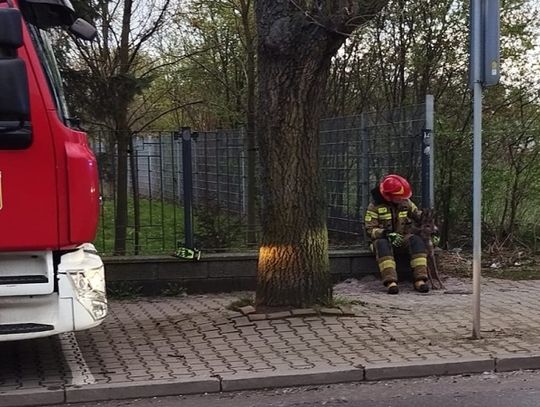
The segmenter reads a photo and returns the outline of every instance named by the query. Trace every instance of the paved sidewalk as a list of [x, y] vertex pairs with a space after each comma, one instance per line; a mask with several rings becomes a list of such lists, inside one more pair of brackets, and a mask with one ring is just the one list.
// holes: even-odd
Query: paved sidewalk
[[269, 387], [447, 374], [453, 374], [540, 367], [540, 281], [522, 282], [484, 279], [482, 290], [482, 340], [471, 341], [471, 287], [468, 281], [451, 278], [445, 281], [448, 290], [421, 295], [403, 284], [399, 295], [390, 297], [373, 277], [360, 281], [352, 280], [337, 285], [336, 295], [362, 302], [354, 306], [355, 316], [313, 316], [255, 321], [225, 308], [232, 302], [248, 293], [190, 296], [175, 298], [147, 298], [111, 302], [111, 314], [101, 326], [89, 331], [38, 340], [0, 344], [0, 406], [40, 405], [53, 403], [236, 390]]

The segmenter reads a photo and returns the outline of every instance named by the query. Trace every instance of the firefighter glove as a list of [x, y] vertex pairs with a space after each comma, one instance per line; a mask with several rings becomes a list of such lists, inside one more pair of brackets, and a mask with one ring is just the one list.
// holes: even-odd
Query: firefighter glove
[[201, 255], [200, 251], [196, 249], [192, 249], [185, 247], [178, 247], [175, 253], [175, 256], [179, 258], [185, 259], [196, 260], [200, 260]]
[[402, 246], [404, 242], [404, 236], [398, 233], [392, 232], [387, 234], [387, 237], [389, 241], [394, 247], [398, 247]]

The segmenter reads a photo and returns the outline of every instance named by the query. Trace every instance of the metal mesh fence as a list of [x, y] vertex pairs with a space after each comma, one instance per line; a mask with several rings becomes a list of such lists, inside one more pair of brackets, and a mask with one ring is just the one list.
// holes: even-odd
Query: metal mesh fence
[[229, 213], [245, 214], [247, 202], [246, 187], [246, 159], [244, 153], [244, 132], [241, 128], [237, 130], [225, 130], [193, 133], [193, 168], [194, 178], [193, 189], [195, 202], [210, 206], [214, 205], [218, 208]]
[[[321, 143], [322, 175], [325, 179], [328, 203], [328, 224], [332, 246], [347, 246], [363, 244], [363, 214], [370, 200], [370, 191], [384, 174], [396, 172], [411, 180], [415, 193], [413, 199], [419, 200], [421, 196], [422, 133], [425, 121], [424, 105], [418, 105], [382, 112], [366, 113], [354, 116], [325, 119], [321, 123]], [[246, 248], [248, 228], [255, 225], [247, 225], [247, 209], [248, 205], [246, 135], [243, 128], [205, 132], [192, 132], [191, 151], [194, 240], [196, 246], [205, 250], [227, 250]], [[129, 216], [127, 250], [128, 254], [134, 254], [133, 240], [136, 231], [140, 241], [140, 249], [135, 254], [157, 254], [174, 252], [178, 241], [185, 242], [184, 217], [184, 172], [182, 131], [174, 132], [152, 132], [134, 135], [130, 151], [128, 207]], [[114, 133], [103, 132], [90, 135], [100, 168], [101, 190], [104, 198], [100, 228], [96, 241], [99, 250], [106, 254], [113, 253], [117, 159]]]
[[398, 173], [410, 179], [414, 193], [413, 200], [420, 202], [422, 194], [421, 175], [422, 165], [422, 136], [425, 123], [425, 105], [414, 105], [383, 112], [364, 113], [359, 115], [326, 119], [321, 122], [321, 145], [322, 169], [326, 182], [328, 205], [328, 227], [334, 244], [351, 244], [362, 241], [364, 237], [363, 226], [363, 215], [370, 201], [371, 190], [384, 175], [390, 173]]
[[[185, 242], [184, 220], [184, 175], [181, 132], [148, 132], [132, 136], [131, 161], [128, 170], [128, 210], [129, 214], [127, 252], [133, 254], [133, 236], [138, 224], [142, 250], [138, 254], [173, 253], [178, 242]], [[195, 242], [198, 246], [213, 250], [239, 249], [245, 246], [247, 230], [246, 217], [247, 194], [246, 177], [246, 162], [243, 129], [193, 133], [191, 162], [192, 166], [193, 203]], [[95, 243], [99, 250], [108, 254], [113, 253], [116, 203], [116, 183], [117, 159], [115, 139], [116, 134], [111, 132], [99, 132], [91, 135], [92, 145], [97, 157], [100, 170], [100, 185], [103, 198], [100, 227]], [[135, 202], [139, 207], [139, 220], [135, 219]]]

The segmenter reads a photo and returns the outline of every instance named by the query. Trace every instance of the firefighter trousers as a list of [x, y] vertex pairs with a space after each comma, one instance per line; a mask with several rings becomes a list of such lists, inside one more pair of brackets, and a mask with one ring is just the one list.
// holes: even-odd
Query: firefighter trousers
[[385, 238], [377, 239], [373, 242], [373, 247], [378, 265], [381, 275], [383, 284], [387, 285], [398, 280], [394, 255], [394, 251], [409, 253], [410, 259], [410, 265], [413, 271], [414, 281], [427, 281], [428, 277], [427, 272], [427, 251], [424, 241], [418, 236], [413, 234], [405, 236], [403, 245], [397, 248], [393, 248], [389, 240]]

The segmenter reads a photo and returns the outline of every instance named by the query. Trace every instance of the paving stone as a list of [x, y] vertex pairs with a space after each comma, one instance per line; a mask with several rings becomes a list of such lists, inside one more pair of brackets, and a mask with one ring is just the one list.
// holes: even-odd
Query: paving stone
[[254, 324], [245, 316], [241, 316], [243, 317], [238, 317], [234, 319], [234, 323], [236, 327], [250, 326]]
[[209, 323], [205, 324], [201, 324], [198, 328], [199, 331], [201, 332], [214, 331], [218, 329], [218, 328], [215, 324]]
[[[227, 388], [253, 388], [318, 382], [324, 370], [327, 381], [336, 380], [355, 366], [366, 367], [366, 378], [371, 379], [474, 372], [495, 369], [502, 371], [540, 367], [540, 354], [529, 353], [529, 349], [540, 349], [540, 295], [540, 281], [514, 282], [485, 279], [483, 286], [482, 340], [470, 341], [470, 297], [433, 292], [428, 296], [419, 296], [406, 284], [397, 296], [389, 296], [379, 289], [369, 289], [352, 283], [335, 287], [336, 295], [361, 298], [365, 303], [357, 317], [302, 315], [303, 310], [295, 310], [276, 319], [256, 321], [249, 320], [256, 314], [243, 315], [224, 308], [242, 293], [230, 294], [110, 301], [110, 314], [101, 326], [75, 334], [80, 350], [63, 351], [59, 337], [45, 338], [27, 343], [0, 343], [0, 378], [10, 378], [0, 383], [0, 407], [18, 390], [34, 391], [63, 386], [80, 393], [70, 393], [73, 400], [97, 401], [105, 389], [89, 384], [93, 379], [98, 385], [114, 385], [123, 397], [152, 393], [151, 387], [156, 384], [158, 393], [176, 392], [171, 383], [188, 383], [216, 375], [226, 376]], [[451, 288], [461, 289], [469, 285], [469, 281], [450, 279], [446, 284]], [[78, 377], [85, 382], [75, 389], [73, 383]], [[86, 371], [79, 366], [84, 357]], [[351, 376], [358, 378], [359, 373], [355, 369]], [[34, 403], [29, 395], [28, 403]], [[279, 378], [271, 381], [273, 375]]]
[[291, 312], [289, 311], [281, 311], [283, 312], [279, 312], [269, 313], [266, 315], [268, 320], [277, 320], [287, 318], [291, 316]]
[[250, 321], [259, 321], [266, 320], [266, 314], [249, 314], [248, 317]]
[[325, 315], [329, 315], [342, 316], [343, 314], [342, 310], [338, 308], [321, 308], [320, 310], [321, 314]]
[[339, 306], [339, 308], [345, 317], [346, 316], [354, 316], [357, 314], [351, 305], [341, 305], [343, 306]]
[[303, 309], [295, 309], [291, 310], [291, 312], [292, 316], [303, 317], [313, 316], [318, 315], [317, 311], [315, 309], [311, 308], [305, 308]]
[[239, 309], [239, 310], [242, 314], [247, 316], [247, 315], [256, 313], [256, 309], [252, 306], [245, 306], [240, 308]]
[[218, 326], [221, 325], [226, 325], [231, 323], [230, 319], [222, 318], [220, 318], [215, 321], [214, 320], [214, 325]]
[[271, 322], [272, 321], [265, 320], [261, 320], [263, 321], [257, 321], [255, 324], [257, 331], [261, 331], [272, 330], [274, 329], [274, 327]]
[[219, 330], [221, 333], [222, 334], [236, 333], [237, 332], [237, 328], [231, 325], [220, 325], [222, 326], [218, 326]]

